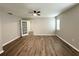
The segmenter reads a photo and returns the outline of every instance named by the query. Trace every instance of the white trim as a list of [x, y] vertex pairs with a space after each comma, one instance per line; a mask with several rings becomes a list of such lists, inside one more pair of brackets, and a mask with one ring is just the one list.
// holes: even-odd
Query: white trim
[[25, 35], [21, 35], [23, 36], [27, 36], [29, 34], [23, 34]]
[[4, 52], [4, 50], [2, 50], [1, 49], [0, 54]]
[[74, 46], [68, 42], [58, 35], [56, 33], [56, 36], [60, 38], [60, 39], [66, 43], [74, 49], [79, 52], [79, 49], [78, 49]]
[[36, 36], [55, 36], [55, 34], [33, 34]]
[[20, 37], [21, 36], [18, 36], [13, 39], [3, 44], [3, 46], [7, 45], [8, 44]]
[[[21, 36], [25, 36], [28, 35], [28, 34], [30, 30], [30, 21], [24, 20], [19, 21], [21, 22], [20, 27], [21, 25]], [[23, 25], [22, 27], [22, 22], [27, 22], [27, 33], [25, 34], [23, 34], [23, 27], [22, 29]]]

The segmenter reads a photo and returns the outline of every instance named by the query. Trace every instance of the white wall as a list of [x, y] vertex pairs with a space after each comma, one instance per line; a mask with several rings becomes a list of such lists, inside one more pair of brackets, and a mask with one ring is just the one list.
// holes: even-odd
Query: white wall
[[19, 21], [20, 19], [12, 15], [8, 15], [3, 9], [1, 10], [0, 11], [0, 53], [2, 50], [2, 46], [6, 44], [19, 37], [20, 35], [19, 31], [20, 33], [19, 28]]
[[79, 48], [79, 5], [78, 5], [73, 8], [65, 12], [58, 16], [58, 19], [60, 19], [60, 31], [57, 31], [57, 35], [58, 35], [62, 38], [73, 46], [77, 48], [78, 50]]
[[2, 51], [2, 26], [1, 25], [2, 25], [1, 21], [2, 23], [1, 19], [1, 15], [0, 17], [0, 52]]
[[19, 29], [20, 31], [19, 25], [19, 21], [20, 19], [12, 15], [9, 15], [4, 13], [2, 16], [2, 41], [3, 39], [2, 44], [4, 44], [5, 46], [6, 43], [11, 41], [19, 37], [20, 35], [19, 31], [20, 33]]
[[31, 28], [31, 29], [34, 33], [34, 35], [54, 35], [55, 29], [55, 19], [51, 17], [37, 17], [39, 18], [34, 18], [30, 20]]

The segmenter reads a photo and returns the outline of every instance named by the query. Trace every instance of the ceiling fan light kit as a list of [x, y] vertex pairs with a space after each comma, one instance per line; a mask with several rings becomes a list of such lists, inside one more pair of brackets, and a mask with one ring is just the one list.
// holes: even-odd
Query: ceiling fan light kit
[[40, 11], [38, 11], [34, 10], [33, 12], [33, 16], [40, 16]]
[[34, 12], [33, 16], [37, 16], [36, 12], [35, 14]]

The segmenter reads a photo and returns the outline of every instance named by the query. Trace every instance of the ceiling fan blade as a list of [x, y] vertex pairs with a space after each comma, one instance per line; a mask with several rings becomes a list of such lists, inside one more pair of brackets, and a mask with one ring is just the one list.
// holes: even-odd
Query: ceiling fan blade
[[40, 13], [40, 11], [36, 12], [39, 13]]
[[41, 15], [37, 13], [38, 17], [39, 16]]

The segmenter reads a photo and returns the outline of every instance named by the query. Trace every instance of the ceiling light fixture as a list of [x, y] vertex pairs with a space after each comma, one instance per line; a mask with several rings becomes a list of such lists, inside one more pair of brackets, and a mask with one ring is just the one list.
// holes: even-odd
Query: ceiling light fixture
[[36, 12], [35, 14], [34, 12], [33, 16], [37, 16]]

